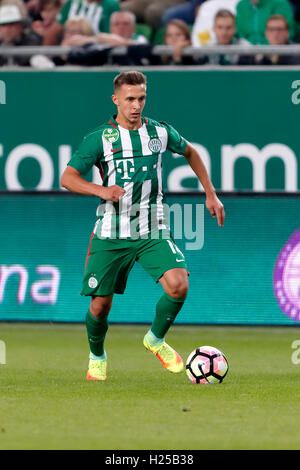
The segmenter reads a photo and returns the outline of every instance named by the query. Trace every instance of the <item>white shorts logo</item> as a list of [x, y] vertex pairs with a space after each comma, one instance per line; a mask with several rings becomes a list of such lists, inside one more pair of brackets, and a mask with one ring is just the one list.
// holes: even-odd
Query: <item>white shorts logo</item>
[[90, 277], [88, 282], [88, 286], [91, 288], [96, 288], [98, 284], [98, 282], [96, 278], [94, 277]]

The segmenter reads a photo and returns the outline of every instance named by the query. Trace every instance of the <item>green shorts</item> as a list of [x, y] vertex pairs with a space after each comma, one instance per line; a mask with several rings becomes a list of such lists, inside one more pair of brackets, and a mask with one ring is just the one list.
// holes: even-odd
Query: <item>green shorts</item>
[[90, 296], [97, 296], [110, 295], [114, 293], [123, 294], [125, 290], [128, 276], [135, 262], [138, 261], [151, 276], [157, 282], [164, 273], [169, 270], [175, 268], [187, 268], [186, 262], [183, 254], [176, 245], [172, 238], [164, 239], [100, 239], [93, 235], [90, 243], [90, 247], [86, 262], [86, 268], [81, 295]]

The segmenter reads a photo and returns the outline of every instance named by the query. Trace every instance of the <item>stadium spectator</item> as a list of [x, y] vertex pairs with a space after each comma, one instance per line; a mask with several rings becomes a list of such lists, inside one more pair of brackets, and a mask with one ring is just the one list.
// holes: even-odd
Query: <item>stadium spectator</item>
[[102, 32], [109, 32], [110, 20], [112, 13], [120, 10], [119, 4], [117, 0], [99, 0], [95, 1], [91, 0], [68, 0], [66, 2], [57, 16], [57, 20], [61, 25], [65, 24], [67, 20], [75, 16], [80, 16], [88, 19], [91, 23], [95, 34]]
[[[93, 42], [94, 32], [92, 26], [88, 19], [77, 16], [66, 21], [64, 28], [64, 33], [61, 42], [61, 46], [72, 46], [72, 37], [78, 36], [86, 38], [86, 42], [83, 47], [75, 47], [67, 54], [59, 56], [53, 56], [52, 58], [48, 58], [52, 63], [53, 67], [57, 66], [61, 66], [65, 65], [69, 63], [78, 63], [77, 58], [85, 55], [85, 53], [88, 53], [88, 49], [89, 45], [93, 46]], [[44, 65], [44, 57], [41, 64]], [[90, 65], [88, 64], [83, 64], [84, 65]]]
[[[113, 35], [119, 36], [129, 44], [136, 43], [146, 44], [148, 41], [145, 36], [136, 34], [136, 18], [134, 14], [130, 12], [123, 11], [121, 12], [116, 12], [112, 15], [110, 25], [110, 33]], [[107, 36], [106, 41], [102, 38], [101, 42], [106, 42], [111, 45], [111, 41], [109, 36]]]
[[57, 15], [56, 20], [51, 28], [52, 35], [63, 36], [63, 27], [67, 20], [76, 16], [80, 16], [89, 20], [91, 23], [95, 34], [102, 32], [109, 32], [109, 25], [111, 14], [115, 11], [119, 11], [120, 9], [119, 4], [117, 0], [67, 0]]
[[165, 38], [165, 44], [173, 48], [173, 57], [162, 57], [162, 63], [166, 65], [166, 64], [183, 65], [193, 65], [196, 63], [192, 57], [182, 55], [183, 50], [187, 47], [191, 45], [191, 37], [190, 30], [187, 24], [183, 21], [179, 19], [173, 19], [168, 25], [166, 29]]
[[[6, 4], [0, 6], [0, 46], [30, 46], [41, 45], [42, 39], [38, 34], [31, 30], [31, 28], [27, 26], [26, 20], [17, 4]], [[18, 56], [14, 58], [14, 63], [23, 66], [29, 65], [29, 58], [24, 56]], [[4, 65], [8, 62], [6, 57], [0, 55], [0, 65]]]
[[63, 46], [69, 46], [73, 45], [72, 41], [73, 37], [78, 36], [86, 38], [86, 42], [93, 42], [93, 38], [94, 34], [92, 26], [88, 19], [77, 16], [70, 19], [65, 23], [64, 28], [64, 33], [61, 44]]
[[287, 19], [289, 30], [289, 37], [293, 39], [294, 31], [294, 25], [293, 10], [288, 0], [240, 0], [236, 8], [237, 12], [236, 18], [237, 30], [238, 35], [246, 39], [253, 44], [268, 44], [265, 35], [266, 24], [269, 17], [277, 14], [282, 15]]
[[[207, 44], [212, 45], [219, 45], [223, 46], [232, 45], [241, 45], [251, 47], [251, 43], [244, 39], [241, 39], [236, 36], [236, 27], [234, 14], [227, 10], [220, 10], [215, 17], [213, 31], [214, 29], [215, 37]], [[207, 57], [206, 62], [211, 64], [228, 65], [250, 65], [253, 61], [251, 57], [235, 55], [218, 54], [216, 55], [211, 55]]]
[[167, 8], [163, 14], [162, 19], [162, 23], [166, 25], [174, 19], [180, 19], [190, 25], [194, 24], [196, 13], [198, 11], [198, 7], [206, 0], [189, 0], [181, 4]]
[[[273, 46], [290, 44], [289, 37], [289, 32], [288, 23], [285, 17], [281, 15], [272, 15], [268, 20], [266, 25], [265, 36], [268, 42], [268, 44]], [[272, 54], [270, 55], [259, 55], [255, 56], [255, 63], [259, 65], [300, 65], [300, 57], [293, 55], [284, 55]]]
[[90, 42], [105, 44], [111, 46], [127, 46], [137, 44], [146, 44], [148, 41], [144, 36], [135, 34], [136, 23], [134, 14], [130, 12], [120, 11], [114, 12], [111, 16], [110, 25], [110, 33], [100, 33], [90, 38], [80, 35], [74, 35], [69, 39], [68, 45], [81, 45]]
[[229, 11], [234, 14], [236, 13], [236, 6], [239, 0], [207, 0], [199, 7], [195, 22], [192, 31], [192, 44], [196, 47], [200, 47], [207, 44], [216, 39], [214, 29], [214, 22], [215, 16], [219, 10], [225, 9]]
[[185, 2], [185, 0], [124, 0], [120, 5], [122, 10], [130, 11], [135, 14], [138, 22], [145, 23], [154, 29], [158, 29], [162, 24], [162, 17], [164, 13], [168, 8]]
[[285, 17], [281, 15], [272, 15], [268, 20], [266, 25], [265, 36], [267, 40], [269, 45], [284, 45], [289, 43], [289, 34], [288, 23]]
[[52, 27], [56, 19], [56, 16], [60, 10], [62, 6], [61, 0], [40, 0], [41, 5], [40, 12], [41, 17], [41, 21], [36, 21], [32, 23], [32, 29], [37, 33], [43, 38], [43, 45], [51, 45], [58, 44], [59, 41]]
[[[88, 42], [82, 46], [74, 47], [66, 54], [59, 56], [48, 57], [42, 54], [31, 58], [31, 66], [38, 69], [48, 69], [55, 68], [55, 66], [62, 66], [67, 64], [88, 65], [100, 65], [99, 51], [91, 50], [89, 46], [94, 46], [92, 39], [94, 32], [91, 23], [86, 18], [78, 17], [74, 17], [65, 23], [64, 34], [61, 44], [63, 46], [69, 46], [70, 40], [75, 35], [87, 36]], [[91, 63], [96, 52], [97, 58], [96, 63]]]
[[196, 59], [196, 60], [190, 55], [184, 55], [183, 53], [184, 49], [192, 45], [191, 42], [191, 35], [189, 25], [180, 19], [172, 19], [167, 26], [164, 37], [164, 44], [171, 47], [173, 50], [171, 55], [162, 55], [161, 57], [152, 53], [153, 45], [140, 51], [140, 55], [144, 54], [143, 59], [140, 63], [140, 65], [199, 65], [203, 63], [202, 57], [200, 60]]

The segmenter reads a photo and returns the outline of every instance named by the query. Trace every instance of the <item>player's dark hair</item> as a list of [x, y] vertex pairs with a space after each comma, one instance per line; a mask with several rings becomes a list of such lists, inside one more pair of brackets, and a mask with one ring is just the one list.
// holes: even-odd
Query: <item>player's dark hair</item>
[[145, 84], [146, 86], [146, 76], [140, 72], [136, 71], [129, 71], [127, 72], [123, 72], [116, 76], [113, 83], [114, 83], [114, 91], [115, 91], [125, 84], [128, 85], [138, 85]]

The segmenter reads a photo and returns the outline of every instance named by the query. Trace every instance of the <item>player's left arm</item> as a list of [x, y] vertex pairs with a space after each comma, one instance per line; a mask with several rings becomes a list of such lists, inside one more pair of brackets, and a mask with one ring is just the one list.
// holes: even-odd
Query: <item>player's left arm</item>
[[206, 195], [206, 208], [211, 212], [212, 217], [216, 217], [219, 227], [224, 225], [225, 214], [224, 207], [222, 203], [217, 196], [215, 189], [210, 179], [204, 164], [199, 154], [195, 148], [188, 142], [185, 150], [183, 154], [189, 164], [198, 178], [202, 185], [205, 191]]

